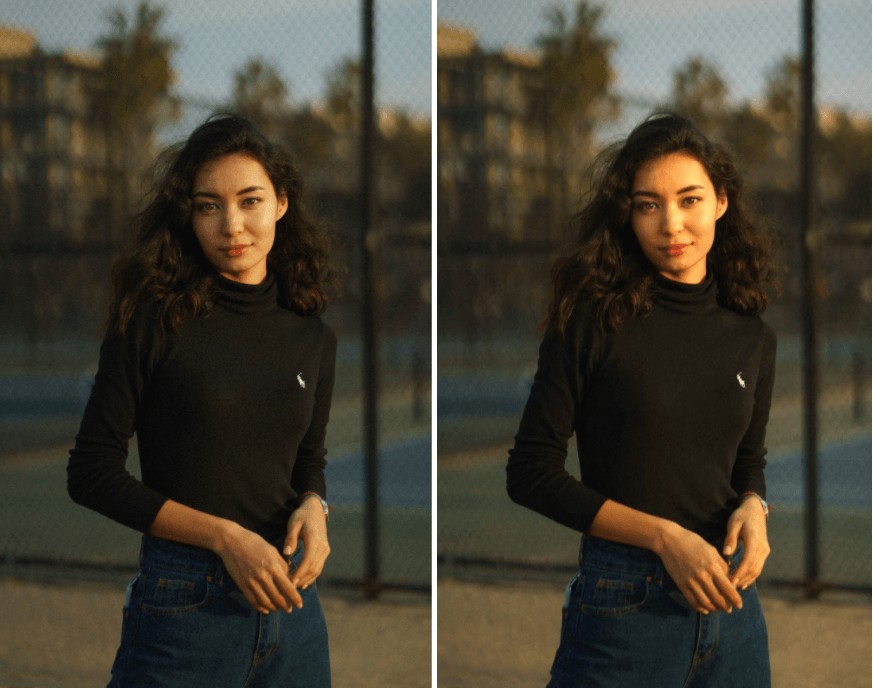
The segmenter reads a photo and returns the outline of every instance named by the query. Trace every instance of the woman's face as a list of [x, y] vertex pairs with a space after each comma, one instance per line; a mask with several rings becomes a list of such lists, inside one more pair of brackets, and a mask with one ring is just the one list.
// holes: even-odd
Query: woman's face
[[647, 161], [638, 168], [634, 177], [631, 191], [632, 201], [631, 224], [642, 251], [660, 274], [672, 280], [692, 284], [700, 283], [706, 277], [706, 257], [714, 242], [716, 222], [726, 211], [728, 203], [725, 193], [717, 193], [705, 169], [697, 159], [686, 153], [675, 152]]
[[260, 162], [242, 153], [235, 153], [203, 163], [195, 175], [191, 200], [193, 230], [206, 257], [219, 273], [228, 279], [249, 284], [258, 284], [265, 279], [267, 272], [267, 256], [275, 242], [275, 224], [285, 213], [288, 205], [286, 196], [277, 196], [272, 182]]

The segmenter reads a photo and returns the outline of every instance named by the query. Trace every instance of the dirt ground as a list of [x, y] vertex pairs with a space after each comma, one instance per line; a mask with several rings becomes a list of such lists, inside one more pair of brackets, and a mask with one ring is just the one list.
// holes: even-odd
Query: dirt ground
[[[438, 686], [445, 688], [526, 688], [545, 685], [558, 638], [563, 589], [558, 585], [539, 583], [502, 583], [490, 584], [444, 579], [438, 585], [438, 635], [437, 666]], [[809, 602], [798, 597], [764, 590], [763, 605], [768, 626], [772, 667], [772, 683], [775, 688], [862, 688], [872, 686], [871, 596], [825, 593], [819, 601]]]
[[[77, 583], [49, 584], [5, 578], [0, 580], [0, 688], [94, 688], [106, 685], [118, 641], [124, 588], [117, 584]], [[329, 629], [334, 687], [364, 688], [424, 688], [432, 685], [431, 603], [429, 595], [386, 593], [376, 602], [363, 601], [358, 593], [325, 591], [322, 599]]]
[[[438, 686], [445, 688], [525, 688], [545, 685], [558, 634], [558, 614], [563, 590], [552, 583], [493, 583], [442, 579], [438, 586]], [[48, 583], [0, 578], [0, 688], [92, 688], [105, 685], [118, 638], [123, 586], [105, 583]], [[762, 597], [769, 629], [774, 688], [860, 688], [872, 685], [871, 596], [828, 593], [813, 603], [794, 595], [765, 589]], [[432, 685], [430, 597], [424, 595], [389, 593], [376, 602], [368, 602], [351, 592], [325, 590], [322, 596], [330, 631], [334, 687], [339, 688], [422, 688]]]

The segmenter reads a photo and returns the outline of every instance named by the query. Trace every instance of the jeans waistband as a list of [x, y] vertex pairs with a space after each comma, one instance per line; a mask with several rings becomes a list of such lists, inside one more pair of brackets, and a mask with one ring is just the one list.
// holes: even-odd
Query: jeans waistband
[[163, 568], [194, 573], [200, 573], [220, 578], [224, 571], [224, 566], [219, 556], [208, 550], [163, 539], [148, 535], [144, 535], [141, 542], [140, 559], [140, 565], [144, 568], [148, 567]]
[[[579, 556], [579, 565], [581, 569], [586, 566], [609, 569], [620, 569], [630, 573], [634, 573], [650, 576], [657, 580], [664, 578], [670, 579], [660, 558], [652, 551], [633, 546], [606, 540], [588, 535], [582, 535]], [[724, 557], [729, 564], [731, 571], [738, 567], [743, 555], [743, 541], [738, 541], [735, 551], [730, 557]]]
[[660, 578], [665, 571], [664, 565], [657, 555], [652, 551], [587, 535], [582, 535], [579, 557], [579, 568], [586, 566], [609, 569], [620, 569], [629, 573], [635, 573]]

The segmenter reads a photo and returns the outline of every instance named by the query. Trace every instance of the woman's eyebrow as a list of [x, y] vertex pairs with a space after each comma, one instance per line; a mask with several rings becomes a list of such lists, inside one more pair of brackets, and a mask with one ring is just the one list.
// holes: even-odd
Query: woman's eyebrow
[[249, 187], [248, 187], [237, 192], [237, 196], [257, 191], [265, 191], [265, 187], [254, 185]]
[[[632, 197], [641, 196], [660, 198], [660, 194], [652, 191], [644, 190], [637, 190], [632, 193]], [[689, 185], [677, 191], [674, 195], [679, 195], [696, 190], [704, 190], [706, 187], [699, 185]]]
[[[216, 198], [220, 198], [219, 194], [212, 192], [199, 190], [192, 193], [191, 198], [199, 197]], [[247, 187], [237, 192], [237, 196], [243, 195], [249, 193], [256, 191], [265, 191], [264, 187], [258, 186], [253, 186]]]

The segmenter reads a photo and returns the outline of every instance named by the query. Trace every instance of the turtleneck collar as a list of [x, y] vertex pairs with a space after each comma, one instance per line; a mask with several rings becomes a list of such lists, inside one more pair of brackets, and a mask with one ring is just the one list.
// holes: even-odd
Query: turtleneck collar
[[264, 281], [254, 285], [237, 282], [216, 274], [216, 284], [215, 296], [216, 302], [228, 309], [236, 312], [249, 313], [265, 310], [277, 304], [277, 286], [272, 274], [268, 274]]
[[703, 281], [697, 284], [689, 284], [675, 281], [658, 274], [655, 277], [655, 287], [654, 294], [656, 302], [670, 310], [680, 312], [700, 312], [716, 306], [717, 302], [716, 298], [717, 294], [716, 283], [710, 271]]

